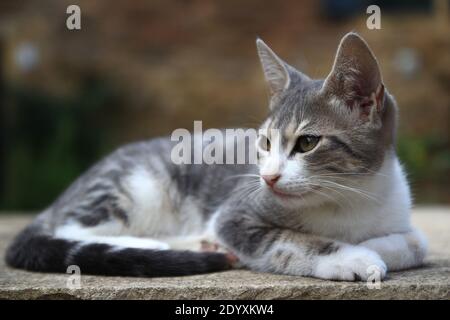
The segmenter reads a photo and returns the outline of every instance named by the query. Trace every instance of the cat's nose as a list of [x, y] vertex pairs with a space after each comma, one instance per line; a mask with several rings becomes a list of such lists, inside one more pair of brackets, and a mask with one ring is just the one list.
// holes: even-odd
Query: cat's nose
[[262, 177], [267, 184], [271, 187], [274, 186], [276, 182], [280, 179], [281, 175], [279, 174], [276, 174], [272, 175], [262, 175]]

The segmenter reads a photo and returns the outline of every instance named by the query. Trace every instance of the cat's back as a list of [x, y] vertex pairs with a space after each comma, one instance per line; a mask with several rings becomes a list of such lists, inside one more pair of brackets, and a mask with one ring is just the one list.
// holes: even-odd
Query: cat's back
[[[96, 163], [70, 185], [45, 212], [46, 216], [54, 226], [65, 224], [69, 219], [77, 219], [85, 222], [89, 225], [102, 221], [103, 214], [97, 214], [102, 201], [117, 203], [113, 205], [122, 208], [118, 218], [126, 222], [132, 219], [137, 207], [140, 215], [150, 215], [156, 210], [184, 215], [183, 210], [195, 203], [197, 207], [196, 211], [207, 217], [229, 194], [239, 181], [239, 175], [247, 173], [255, 169], [255, 165], [243, 164], [238, 165], [222, 163], [209, 164], [204, 162], [197, 164], [189, 162], [185, 163], [178, 163], [173, 159], [174, 149], [180, 142], [172, 140], [170, 136], [164, 136], [142, 141], [126, 144], [120, 147]], [[243, 140], [236, 140], [233, 145], [226, 148], [234, 148], [236, 144], [240, 144]], [[186, 202], [191, 205], [185, 207]]]

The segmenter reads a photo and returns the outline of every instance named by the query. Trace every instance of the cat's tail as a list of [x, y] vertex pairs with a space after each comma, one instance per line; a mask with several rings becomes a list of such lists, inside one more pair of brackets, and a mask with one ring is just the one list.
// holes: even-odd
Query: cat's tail
[[82, 274], [106, 275], [111, 276], [132, 276], [155, 277], [191, 275], [225, 270], [231, 268], [231, 262], [226, 254], [214, 252], [203, 252], [125, 248], [112, 246], [108, 244], [94, 243], [87, 243], [56, 238], [43, 232], [37, 225], [30, 225], [18, 235], [7, 250], [5, 261], [9, 266], [32, 271], [66, 273], [69, 266], [74, 265], [78, 266]]

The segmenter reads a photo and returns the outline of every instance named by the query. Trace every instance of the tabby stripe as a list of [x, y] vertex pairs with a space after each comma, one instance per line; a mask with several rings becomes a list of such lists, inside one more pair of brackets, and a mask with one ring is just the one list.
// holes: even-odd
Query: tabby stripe
[[362, 156], [358, 154], [346, 143], [337, 137], [335, 136], [328, 136], [329, 140], [335, 145], [339, 146], [340, 147], [348, 154], [354, 158], [361, 160], [365, 160], [366, 159]]

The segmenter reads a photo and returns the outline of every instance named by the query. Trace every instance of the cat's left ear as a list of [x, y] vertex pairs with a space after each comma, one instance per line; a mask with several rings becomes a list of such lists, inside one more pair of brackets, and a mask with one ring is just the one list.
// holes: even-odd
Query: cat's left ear
[[258, 38], [256, 42], [257, 48], [258, 53], [267, 83], [269, 87], [271, 96], [275, 96], [279, 94], [288, 88], [291, 80], [287, 64], [272, 51], [270, 47], [266, 45], [264, 41]]
[[359, 108], [363, 116], [368, 116], [373, 110], [379, 112], [382, 110], [384, 103], [384, 87], [381, 74], [378, 63], [375, 57], [365, 41], [357, 33], [348, 33], [342, 39], [337, 51], [333, 67], [331, 72], [324, 82], [323, 89], [326, 93], [333, 96], [350, 109]]
[[300, 84], [311, 79], [310, 78], [285, 62], [274, 53], [267, 44], [265, 44], [259, 37], [256, 42], [258, 53], [264, 73], [267, 82], [270, 90], [271, 97], [270, 108], [272, 109], [276, 105], [280, 95], [290, 87], [291, 83]]

